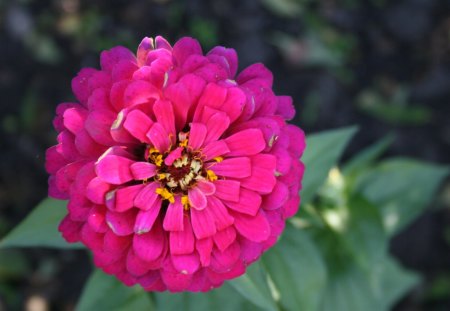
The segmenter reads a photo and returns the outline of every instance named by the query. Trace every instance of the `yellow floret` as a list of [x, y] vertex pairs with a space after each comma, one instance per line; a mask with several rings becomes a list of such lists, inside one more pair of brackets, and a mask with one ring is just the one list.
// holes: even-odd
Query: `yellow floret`
[[171, 203], [173, 203], [175, 202], [174, 195], [165, 188], [157, 188], [155, 192], [161, 196], [162, 198], [167, 200]]
[[216, 181], [218, 178], [216, 174], [211, 170], [207, 170], [207, 178], [211, 181]]
[[184, 210], [189, 210], [190, 206], [190, 203], [187, 195], [183, 195], [181, 198], [181, 200]]
[[224, 160], [223, 157], [219, 156], [212, 159], [216, 160], [215, 161], [219, 163], [223, 161]]

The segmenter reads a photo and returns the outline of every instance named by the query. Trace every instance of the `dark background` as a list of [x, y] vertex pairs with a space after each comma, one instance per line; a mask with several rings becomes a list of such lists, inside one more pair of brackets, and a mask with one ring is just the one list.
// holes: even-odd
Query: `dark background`
[[[133, 50], [144, 36], [164, 35], [171, 43], [182, 36], [190, 35], [199, 39], [206, 51], [214, 45], [223, 45], [237, 49], [241, 69], [254, 62], [263, 62], [275, 75], [274, 89], [279, 93], [293, 96], [298, 111], [295, 120], [307, 133], [354, 124], [359, 125], [359, 132], [348, 149], [345, 158], [390, 133], [395, 134], [395, 139], [386, 156], [400, 155], [437, 163], [450, 163], [450, 1], [446, 0], [340, 0], [231, 0], [193, 1], [171, 0], [100, 1], [96, 0], [24, 0], [10, 1], [0, 0], [0, 238], [16, 225], [47, 194], [46, 173], [43, 167], [45, 150], [56, 142], [51, 123], [56, 105], [61, 102], [73, 100], [69, 83], [82, 66], [98, 67], [99, 51], [123, 44]], [[90, 270], [89, 259], [83, 252], [33, 249], [0, 253], [0, 310], [19, 310], [40, 304], [54, 310], [72, 310]], [[450, 310], [450, 184], [447, 180], [426, 214], [391, 243], [391, 250], [407, 268], [422, 272], [425, 280], [397, 305], [396, 310]]]

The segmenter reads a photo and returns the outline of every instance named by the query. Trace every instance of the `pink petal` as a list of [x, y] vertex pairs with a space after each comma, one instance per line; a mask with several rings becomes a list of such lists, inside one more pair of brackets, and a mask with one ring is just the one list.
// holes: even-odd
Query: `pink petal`
[[218, 180], [213, 183], [216, 187], [216, 189], [215, 196], [222, 200], [224, 200], [232, 202], [238, 202], [239, 200], [240, 187], [240, 183], [239, 181], [231, 180]]
[[65, 110], [63, 115], [63, 119], [64, 125], [68, 130], [74, 134], [76, 134], [81, 130], [84, 128], [84, 122], [86, 118], [88, 113], [86, 109], [79, 107], [76, 108], [70, 108]]
[[90, 91], [88, 85], [89, 78], [98, 70], [91, 68], [83, 68], [72, 81], [71, 84], [72, 90], [77, 99], [83, 104], [86, 104], [90, 94]]
[[228, 213], [227, 209], [219, 199], [218, 200], [215, 196], [211, 196], [209, 197], [208, 198], [208, 203], [209, 207], [208, 208], [211, 214], [213, 215], [217, 229], [218, 230], [222, 230], [226, 228], [234, 223], [234, 220], [232, 216]]
[[260, 195], [256, 192], [241, 188], [239, 196], [239, 202], [231, 202], [225, 201], [225, 205], [231, 209], [246, 214], [254, 216], [258, 211], [261, 205], [262, 200]]
[[136, 64], [135, 60], [131, 61], [127, 60], [123, 60], [119, 62], [118, 62], [113, 69], [111, 74], [112, 82], [115, 82], [124, 80], [128, 80], [132, 78], [133, 74], [138, 68], [137, 64]]
[[113, 231], [109, 230], [105, 233], [103, 247], [103, 250], [107, 253], [122, 253], [127, 250], [131, 243], [131, 239], [127, 236], [125, 237], [116, 235]]
[[154, 225], [155, 221], [159, 214], [161, 207], [161, 202], [159, 201], [155, 201], [155, 204], [148, 210], [142, 210], [138, 212], [134, 229], [135, 234], [142, 234], [150, 231]]
[[148, 52], [154, 49], [154, 44], [153, 39], [148, 37], [144, 37], [144, 38], [141, 42], [138, 47], [137, 54], [137, 62], [139, 66], [143, 66], [145, 64], [147, 57]]
[[172, 48], [170, 44], [164, 37], [160, 36], [156, 36], [155, 41], [155, 45], [157, 49], [165, 49], [169, 51], [172, 51]]
[[132, 52], [126, 48], [122, 46], [117, 46], [107, 51], [103, 51], [100, 55], [100, 64], [102, 68], [102, 70], [107, 71], [111, 71], [116, 64], [121, 61], [124, 60], [134, 61], [136, 59], [135, 58]]
[[209, 211], [209, 209], [200, 210], [192, 209], [190, 210], [192, 227], [195, 235], [197, 239], [201, 239], [209, 237], [216, 233], [216, 228], [213, 215]]
[[134, 250], [130, 249], [128, 252], [126, 259], [126, 270], [134, 276], [142, 276], [144, 275], [151, 270], [151, 266], [149, 266], [148, 261], [146, 261], [142, 259], [137, 255], [136, 255]]
[[263, 196], [263, 200], [261, 205], [261, 209], [262, 208], [266, 210], [273, 210], [281, 207], [287, 200], [289, 196], [289, 190], [287, 186], [283, 183], [279, 181], [278, 181], [275, 186], [273, 190], [269, 195]]
[[207, 130], [207, 134], [205, 140], [206, 143], [218, 140], [222, 135], [228, 128], [230, 123], [230, 119], [225, 113], [221, 112], [217, 113], [216, 113], [210, 118], [209, 119], [206, 124]]
[[134, 225], [136, 218], [137, 213], [135, 209], [131, 209], [121, 213], [109, 211], [106, 212], [106, 221], [108, 225], [115, 234], [121, 236], [125, 236], [134, 233]]
[[175, 117], [173, 107], [170, 101], [164, 100], [157, 100], [153, 106], [153, 109], [157, 122], [162, 125], [168, 135], [172, 137], [172, 142], [174, 142], [176, 134], [175, 129]]
[[85, 129], [81, 129], [77, 134], [75, 138], [75, 145], [80, 154], [87, 157], [95, 157], [99, 156], [104, 152], [106, 147], [101, 145], [94, 141], [87, 131]]
[[173, 47], [172, 53], [177, 65], [181, 66], [190, 55], [196, 55], [194, 54], [202, 55], [202, 50], [200, 45], [198, 41], [192, 38], [186, 37], [185, 37], [177, 41]]
[[210, 262], [211, 254], [213, 246], [213, 242], [212, 238], [204, 238], [206, 239], [201, 239], [196, 241], [196, 249], [200, 257], [200, 261], [202, 265], [202, 266], [206, 267], [209, 266]]
[[160, 201], [160, 198], [156, 192], [156, 189], [160, 187], [159, 183], [153, 182], [151, 182], [145, 186], [139, 193], [135, 198], [134, 203], [135, 206], [143, 210], [148, 210], [152, 207], [154, 206], [155, 202]]
[[150, 83], [142, 80], [138, 80], [130, 83], [125, 90], [123, 100], [124, 104], [124, 108], [129, 107], [136, 106], [136, 105], [148, 103], [150, 100], [154, 100], [160, 97], [159, 91]]
[[58, 227], [58, 231], [61, 232], [63, 237], [67, 242], [72, 243], [80, 241], [81, 237], [80, 236], [81, 227], [83, 223], [71, 220], [69, 215], [68, 215], [64, 217], [64, 218], [61, 222]]
[[105, 218], [106, 209], [102, 206], [95, 205], [89, 212], [88, 220], [87, 220], [91, 228], [96, 232], [102, 232], [102, 233], [106, 232], [108, 228], [106, 223]]
[[108, 95], [106, 93], [103, 95], [105, 98], [105, 100], [107, 96], [109, 101], [110, 102], [112, 107], [117, 111], [118, 111], [122, 110], [125, 106], [124, 95], [127, 88], [130, 83], [130, 81], [126, 81], [115, 82], [112, 86]]
[[169, 203], [164, 219], [163, 226], [164, 230], [169, 231], [183, 231], [184, 227], [183, 226], [183, 205], [182, 207], [180, 196], [176, 196], [175, 198], [175, 202], [173, 203]]
[[[191, 104], [190, 99], [190, 94], [184, 84], [185, 83], [177, 82], [179, 83], [172, 84], [167, 87], [164, 92], [165, 98], [171, 101], [172, 103], [175, 116], [177, 130], [180, 131], [185, 125], [189, 109]], [[188, 81], [196, 84], [199, 77], [194, 79], [188, 79]], [[186, 80], [185, 76], [183, 80]]]
[[46, 150], [46, 154], [45, 156], [46, 160], [45, 165], [46, 171], [50, 174], [54, 174], [66, 164], [67, 164], [67, 161], [58, 150], [57, 146], [52, 146]]
[[234, 77], [237, 71], [238, 67], [238, 60], [236, 51], [234, 49], [226, 48], [219, 46], [212, 48], [212, 50], [208, 53], [208, 57], [210, 55], [216, 55], [221, 56], [225, 58], [228, 65], [229, 77], [232, 78]]
[[288, 124], [285, 128], [286, 131], [289, 136], [290, 143], [289, 145], [289, 149], [296, 158], [300, 158], [306, 146], [305, 135], [303, 131], [298, 127], [293, 125]]
[[210, 268], [216, 272], [223, 273], [231, 270], [233, 266], [239, 259], [240, 251], [240, 247], [237, 241], [233, 243], [226, 249], [223, 252], [215, 248], [212, 253]]
[[126, 48], [122, 46], [117, 46], [109, 50], [101, 52], [100, 61], [102, 69], [102, 70], [107, 71], [111, 71], [116, 64], [122, 60], [128, 60], [132, 61], [136, 59], [133, 53]]
[[130, 167], [131, 173], [135, 180], [145, 180], [150, 178], [156, 175], [157, 169], [157, 167], [153, 164], [146, 162], [134, 162]]
[[260, 209], [257, 214], [254, 216], [247, 215], [236, 212], [231, 212], [231, 214], [234, 218], [234, 224], [236, 228], [239, 233], [250, 241], [259, 242], [266, 241], [269, 237], [271, 232], [269, 223], [265, 216], [264, 212]]
[[260, 257], [263, 251], [263, 247], [262, 243], [253, 242], [241, 237], [239, 240], [241, 248], [241, 258], [246, 264], [250, 264], [252, 263]]
[[164, 152], [168, 151], [171, 141], [167, 132], [164, 128], [160, 123], [154, 123], [153, 125], [147, 134], [147, 136], [153, 145], [158, 151], [163, 153]]
[[145, 185], [140, 184], [138, 185], [129, 186], [118, 189], [111, 192], [106, 195], [106, 204], [109, 205], [111, 204], [107, 201], [114, 200], [112, 206], [114, 211], [121, 212], [128, 210], [134, 206], [134, 200], [137, 195], [142, 189]]
[[239, 84], [243, 84], [250, 81], [257, 84], [262, 87], [271, 88], [273, 81], [273, 76], [270, 70], [267, 69], [264, 65], [260, 63], [255, 64], [251, 65], [243, 70], [238, 76], [236, 80]]
[[134, 162], [134, 161], [124, 157], [113, 155], [107, 155], [99, 159], [99, 160], [96, 164], [96, 172], [98, 176], [104, 181], [109, 183], [119, 185], [127, 182], [133, 180], [133, 177], [131, 173], [130, 167]]
[[248, 129], [239, 132], [225, 139], [225, 143], [226, 142], [230, 150], [228, 156], [232, 156], [253, 155], [258, 153], [265, 149], [266, 143], [263, 135], [260, 129]]
[[204, 194], [207, 196], [214, 194], [216, 190], [214, 183], [206, 181], [200, 180], [199, 182], [198, 180], [197, 186], [203, 193]]
[[160, 223], [155, 223], [151, 231], [143, 234], [135, 234], [133, 238], [133, 249], [136, 254], [142, 259], [146, 261], [153, 261], [159, 258], [163, 253], [164, 248], [166, 243], [164, 233], [162, 227]]
[[148, 143], [149, 141], [146, 135], [149, 130], [153, 124], [153, 121], [144, 113], [140, 110], [136, 109], [128, 113], [123, 126], [128, 132], [142, 142]]
[[206, 126], [200, 123], [195, 123], [195, 122], [190, 124], [190, 128], [188, 146], [189, 146], [194, 150], [200, 149], [202, 146], [206, 136], [207, 130]]
[[110, 146], [116, 144], [110, 134], [110, 128], [112, 123], [114, 122], [115, 118], [114, 114], [110, 111], [106, 110], [96, 110], [90, 112], [84, 124], [85, 128], [91, 137], [98, 143], [106, 146]]
[[231, 227], [228, 227], [223, 230], [219, 231], [213, 236], [214, 242], [218, 249], [223, 252], [223, 251], [231, 245], [236, 239], [236, 231], [233, 226], [229, 226]]
[[276, 165], [276, 159], [273, 155], [267, 154], [260, 154], [251, 158], [252, 164], [252, 173], [250, 177], [244, 178], [240, 180], [241, 186], [246, 188], [252, 190], [256, 191], [262, 194], [267, 194], [272, 192], [274, 187], [276, 183], [275, 171]]
[[129, 144], [136, 143], [136, 138], [129, 133], [124, 127], [124, 123], [126, 114], [128, 113], [128, 109], [122, 109], [118, 114], [116, 119], [111, 126], [110, 132], [111, 136], [115, 141], [120, 143]]
[[201, 151], [202, 155], [205, 157], [205, 161], [207, 161], [213, 159], [213, 158], [225, 155], [230, 151], [226, 143], [222, 140], [217, 140], [219, 141], [213, 141], [206, 145]]
[[226, 159], [221, 162], [214, 165], [210, 168], [215, 172], [215, 174], [219, 176], [239, 178], [243, 178], [247, 177], [251, 175], [251, 162], [249, 158], [245, 157], [241, 157], [237, 158], [230, 158]]
[[165, 158], [164, 162], [167, 166], [171, 166], [175, 160], [181, 158], [182, 156], [183, 150], [184, 152], [184, 147], [179, 147], [169, 153], [169, 155]]
[[186, 214], [183, 219], [183, 227], [184, 227], [183, 231], [170, 231], [170, 251], [172, 255], [178, 255], [189, 254], [194, 251], [194, 240], [195, 242], [194, 236], [189, 218]]
[[295, 115], [296, 112], [293, 103], [292, 97], [288, 96], [277, 96], [278, 102], [276, 113], [276, 114], [281, 115], [284, 119], [289, 120], [293, 119]]
[[170, 258], [167, 258], [163, 265], [163, 269], [161, 272], [161, 277], [168, 290], [172, 292], [177, 292], [186, 290], [191, 284], [193, 278], [193, 274], [185, 274], [181, 273], [175, 269]]
[[173, 255], [171, 256], [172, 262], [173, 265], [176, 270], [183, 274], [192, 274], [196, 272], [199, 268], [200, 266], [200, 262], [198, 254], [195, 252], [191, 253], [193, 254], [177, 255]]
[[194, 115], [193, 122], [197, 122], [202, 120], [203, 107], [208, 106], [214, 108], [222, 106], [226, 98], [227, 94], [227, 89], [219, 86], [214, 83], [209, 83], [204, 89], [202, 94], [198, 102], [197, 108]]
[[231, 123], [235, 121], [242, 114], [247, 98], [244, 92], [240, 88], [236, 87], [228, 88], [227, 96], [225, 102], [221, 105], [219, 109], [227, 114], [230, 119]]
[[191, 205], [194, 209], [201, 210], [205, 209], [207, 204], [207, 200], [205, 195], [198, 187], [194, 187], [194, 188], [189, 189], [188, 194], [189, 202], [190, 200]]
[[[90, 96], [87, 103], [88, 107], [91, 112], [94, 111], [98, 110], [103, 111], [109, 111], [114, 114], [114, 112], [113, 108], [115, 107], [111, 105], [110, 100], [107, 89], [103, 88], [98, 88], [100, 89], [95, 89]], [[113, 119], [115, 115], [110, 115], [111, 119]], [[120, 108], [116, 110], [121, 110], [122, 108], [123, 107], [118, 107]]]

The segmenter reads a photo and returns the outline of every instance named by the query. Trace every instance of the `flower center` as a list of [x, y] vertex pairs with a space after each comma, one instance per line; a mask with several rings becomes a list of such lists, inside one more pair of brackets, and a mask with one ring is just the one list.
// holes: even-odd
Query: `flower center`
[[161, 187], [158, 193], [165, 199], [172, 201], [174, 195], [180, 194], [184, 196], [187, 195], [188, 190], [196, 185], [198, 181], [203, 180], [213, 181], [218, 179], [214, 172], [206, 168], [203, 161], [201, 152], [197, 150], [193, 150], [188, 145], [188, 137], [189, 133], [179, 133], [178, 142], [174, 149], [172, 146], [168, 152], [162, 153], [153, 147], [148, 146], [146, 152], [148, 162], [154, 164], [158, 167], [155, 179], [160, 182]]

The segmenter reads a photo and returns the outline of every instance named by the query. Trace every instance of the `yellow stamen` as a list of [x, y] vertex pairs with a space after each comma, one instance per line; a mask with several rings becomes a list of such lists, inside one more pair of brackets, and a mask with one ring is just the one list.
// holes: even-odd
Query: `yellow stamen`
[[159, 173], [161, 174], [157, 174], [157, 179], [160, 180], [166, 179], [167, 175], [164, 173]]
[[190, 203], [187, 195], [183, 195], [181, 198], [181, 202], [185, 211], [189, 210], [190, 206]]
[[150, 147], [148, 152], [150, 153], [148, 154], [159, 153], [159, 150], [154, 147]]
[[207, 170], [207, 178], [211, 181], [216, 181], [218, 178], [216, 174], [211, 170]]
[[212, 159], [216, 160], [215, 161], [219, 163], [223, 161], [224, 160], [223, 157], [219, 156]]
[[157, 188], [155, 192], [161, 196], [162, 198], [167, 200], [171, 203], [173, 203], [175, 202], [174, 195], [165, 188]]
[[161, 166], [163, 162], [163, 157], [162, 155], [158, 155], [154, 158], [154, 162], [156, 166]]
[[186, 140], [181, 141], [179, 144], [180, 147], [186, 147], [188, 143], [188, 139], [184, 139]]

